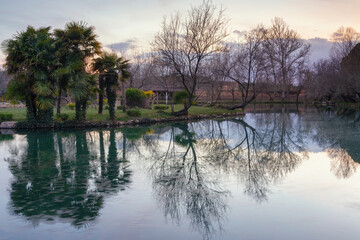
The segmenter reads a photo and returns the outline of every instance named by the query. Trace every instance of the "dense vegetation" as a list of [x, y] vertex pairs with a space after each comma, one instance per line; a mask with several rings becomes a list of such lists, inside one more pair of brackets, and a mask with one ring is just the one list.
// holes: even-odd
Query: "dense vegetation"
[[[25, 103], [27, 111], [26, 122], [31, 125], [50, 125], [53, 120], [53, 109], [57, 102], [57, 114], [61, 114], [61, 98], [68, 93], [75, 102], [76, 121], [86, 120], [86, 111], [90, 100], [95, 98], [97, 91], [103, 96], [103, 87], [105, 86], [108, 99], [110, 120], [114, 120], [115, 116], [116, 87], [119, 78], [124, 82], [129, 75], [126, 69], [128, 68], [127, 61], [113, 53], [101, 53], [101, 47], [93, 27], [89, 27], [83, 22], [71, 22], [66, 24], [65, 29], [57, 29], [51, 32], [49, 27], [36, 29], [29, 26], [26, 31], [17, 33], [12, 39], [7, 40], [2, 43], [6, 56], [5, 68], [12, 78], [8, 85], [6, 97], [11, 100], [17, 100]], [[106, 79], [104, 84], [100, 81], [99, 88], [92, 71], [97, 71], [101, 79]]]

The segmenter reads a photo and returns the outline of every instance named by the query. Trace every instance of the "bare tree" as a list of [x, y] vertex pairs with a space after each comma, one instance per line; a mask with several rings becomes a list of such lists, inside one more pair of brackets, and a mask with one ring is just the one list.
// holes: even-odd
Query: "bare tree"
[[313, 69], [314, 73], [310, 83], [309, 84], [307, 90], [310, 96], [316, 100], [355, 102], [360, 100], [360, 89], [358, 69], [356, 57], [357, 55], [356, 45], [360, 42], [360, 34], [350, 27], [345, 28], [341, 27], [332, 35], [333, 46], [330, 53], [330, 58], [325, 60], [321, 60], [315, 63]]
[[343, 78], [342, 81], [342, 85], [346, 85], [343, 88], [343, 99], [346, 100], [353, 102], [359, 102], [360, 100], [360, 43], [358, 43], [350, 52], [347, 56], [342, 59], [341, 64], [341, 70]]
[[331, 58], [335, 60], [340, 64], [342, 58], [346, 57], [355, 46], [356, 44], [360, 42], [360, 33], [359, 33], [354, 29], [350, 27], [340, 27], [337, 31], [333, 33], [332, 37], [333, 45], [330, 54]]
[[236, 82], [241, 93], [242, 102], [234, 105], [229, 108], [232, 110], [239, 108], [243, 108], [255, 99], [257, 94], [256, 88], [256, 84], [264, 75], [265, 64], [264, 57], [262, 53], [264, 38], [266, 31], [262, 26], [260, 26], [240, 36], [239, 41], [231, 48], [229, 52], [223, 54], [223, 57], [220, 57], [218, 67], [225, 77], [230, 80]]
[[192, 104], [195, 94], [196, 87], [204, 78], [203, 63], [215, 53], [223, 51], [225, 47], [221, 42], [228, 36], [227, 29], [227, 21], [224, 16], [224, 10], [215, 6], [209, 1], [204, 1], [201, 6], [192, 7], [185, 17], [178, 13], [170, 17], [170, 20], [164, 19], [161, 30], [156, 35], [152, 43], [153, 51], [159, 54], [159, 59], [166, 65], [172, 68], [179, 78], [184, 88], [189, 96], [187, 102], [182, 110], [173, 114], [176, 115], [185, 115]]
[[297, 70], [298, 65], [303, 63], [307, 59], [310, 49], [310, 45], [305, 43], [300, 37], [298, 33], [294, 30], [290, 29], [283, 19], [279, 18], [275, 18], [272, 22], [272, 26], [268, 30], [266, 35], [265, 44], [265, 52], [267, 56], [269, 62], [272, 69], [273, 76], [280, 79], [281, 83], [282, 100], [284, 101], [286, 96], [286, 91], [287, 85], [291, 83], [293, 79], [291, 77]]
[[146, 82], [152, 74], [152, 70], [153, 66], [152, 61], [152, 54], [149, 52], [147, 52], [140, 50], [133, 49], [130, 54], [129, 59], [131, 59], [129, 72], [131, 73], [128, 82], [129, 87], [134, 88], [140, 88], [144, 86]]

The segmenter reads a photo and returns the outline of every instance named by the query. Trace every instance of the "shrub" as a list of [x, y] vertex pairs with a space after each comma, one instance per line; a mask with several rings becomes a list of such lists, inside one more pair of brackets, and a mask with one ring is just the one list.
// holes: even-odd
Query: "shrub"
[[70, 103], [67, 104], [67, 105], [70, 110], [74, 110], [75, 108], [75, 103], [70, 102]]
[[159, 110], [164, 110], [169, 109], [169, 106], [163, 105], [158, 105], [153, 108]]
[[58, 120], [60, 120], [65, 121], [69, 119], [69, 115], [64, 113], [60, 114], [57, 114], [56, 116]]
[[122, 110], [123, 106], [120, 105], [118, 106], [117, 107], [118, 110]]
[[105, 106], [105, 110], [109, 110], [109, 106]]
[[155, 93], [151, 90], [147, 91], [143, 91], [144, 94], [146, 98], [150, 98], [155, 96]]
[[126, 112], [128, 116], [135, 117], [140, 117], [141, 115], [141, 114], [140, 110], [134, 109], [130, 109], [132, 110], [127, 110]]
[[174, 99], [175, 104], [178, 104], [185, 103], [185, 101], [188, 97], [189, 99], [189, 95], [184, 89], [183, 91], [177, 92], [175, 92]]
[[0, 113], [0, 122], [7, 121], [12, 121], [13, 119], [13, 114], [8, 114]]
[[144, 92], [139, 89], [133, 88], [128, 88], [126, 91], [126, 102], [129, 107], [133, 107], [137, 106], [138, 107], [142, 107], [145, 96]]

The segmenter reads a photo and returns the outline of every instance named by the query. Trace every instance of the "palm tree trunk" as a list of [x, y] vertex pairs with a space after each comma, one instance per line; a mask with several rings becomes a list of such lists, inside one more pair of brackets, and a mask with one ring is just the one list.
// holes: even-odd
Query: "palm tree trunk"
[[81, 104], [79, 100], [76, 100], [75, 103], [75, 118], [77, 121], [81, 121]]
[[122, 107], [123, 105], [122, 111], [125, 112], [126, 112], [126, 94], [124, 81], [122, 81]]
[[102, 74], [100, 74], [99, 77], [99, 89], [100, 89], [98, 102], [99, 108], [98, 110], [98, 114], [102, 114], [103, 110], [103, 106], [104, 92], [104, 80]]
[[82, 100], [81, 111], [82, 116], [82, 120], [86, 120], [86, 113], [87, 103], [87, 99], [83, 99], [85, 100]]
[[60, 114], [61, 112], [61, 100], [62, 90], [63, 89], [59, 88], [59, 93], [57, 99], [57, 114]]

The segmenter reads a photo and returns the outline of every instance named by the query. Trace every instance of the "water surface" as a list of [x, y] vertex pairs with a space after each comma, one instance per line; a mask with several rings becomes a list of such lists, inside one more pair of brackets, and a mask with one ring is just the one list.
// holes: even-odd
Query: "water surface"
[[0, 232], [0, 239], [191, 239], [358, 239], [360, 235], [360, 174], [358, 170], [360, 161], [360, 132], [359, 113], [354, 111], [326, 111], [309, 108], [289, 107], [260, 108], [254, 109], [243, 118], [228, 119], [159, 125], [131, 128], [68, 131], [31, 131], [0, 135]]

